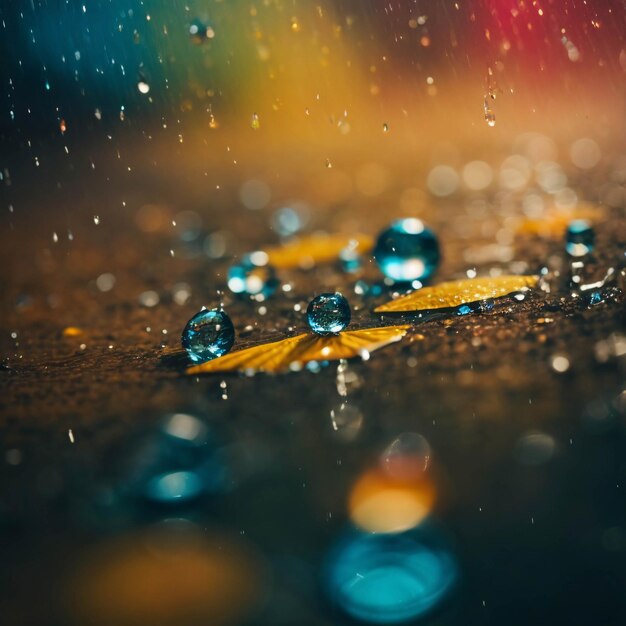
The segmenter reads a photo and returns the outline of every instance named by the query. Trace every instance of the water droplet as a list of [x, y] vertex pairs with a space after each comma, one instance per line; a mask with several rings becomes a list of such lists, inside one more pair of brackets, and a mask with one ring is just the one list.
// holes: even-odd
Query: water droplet
[[385, 133], [389, 132], [389, 127], [387, 123], [383, 123], [383, 124], [382, 128], [384, 133]]
[[138, 82], [137, 87], [140, 93], [145, 94], [149, 93], [150, 89], [150, 85], [146, 82], [142, 80]]
[[251, 119], [251, 125], [252, 129], [257, 130], [260, 128], [260, 121], [259, 117], [257, 113], [253, 113]]
[[602, 296], [602, 292], [600, 290], [596, 290], [591, 292], [588, 296], [588, 300], [589, 306], [595, 306], [600, 304], [604, 302], [604, 300]]
[[317, 296], [309, 303], [306, 314], [308, 323], [312, 331], [321, 335], [330, 335], [339, 333], [347, 327], [350, 322], [351, 316], [351, 312], [349, 304], [345, 297], [339, 293], [325, 293]]
[[590, 222], [586, 220], [579, 219], [569, 223], [566, 233], [566, 250], [571, 256], [580, 257], [587, 255], [593, 250], [595, 239], [595, 232]]
[[494, 112], [491, 108], [489, 101], [488, 96], [485, 96], [484, 101], [484, 118], [487, 123], [489, 127], [494, 127], [496, 122], [496, 117]]
[[268, 257], [266, 253], [259, 251], [245, 255], [240, 262], [230, 267], [227, 274], [227, 283], [229, 288], [233, 293], [253, 296], [260, 301], [272, 295], [276, 290], [279, 284], [274, 268], [268, 262]]
[[208, 361], [227, 353], [233, 345], [235, 337], [235, 331], [230, 317], [223, 311], [215, 309], [201, 311], [192, 317], [186, 325], [182, 335], [182, 344], [192, 361], [196, 363]]
[[419, 220], [414, 218], [406, 218], [394, 222], [378, 236], [373, 255], [383, 274], [390, 279], [400, 282], [422, 281], [429, 278], [436, 270], [440, 261], [440, 254], [438, 241], [434, 232]]
[[98, 215], [94, 215], [93, 220], [95, 225], [99, 225], [100, 223], [100, 217]]

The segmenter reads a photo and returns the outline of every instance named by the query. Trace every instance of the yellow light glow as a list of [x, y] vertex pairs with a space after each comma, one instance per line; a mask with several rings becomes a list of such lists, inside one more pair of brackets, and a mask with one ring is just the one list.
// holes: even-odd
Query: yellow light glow
[[432, 509], [435, 499], [435, 490], [433, 484], [425, 478], [418, 480], [403, 480], [392, 478], [379, 469], [367, 471], [353, 487], [349, 500], [350, 517], [355, 524], [366, 531], [380, 533], [393, 533], [405, 531], [419, 525]]

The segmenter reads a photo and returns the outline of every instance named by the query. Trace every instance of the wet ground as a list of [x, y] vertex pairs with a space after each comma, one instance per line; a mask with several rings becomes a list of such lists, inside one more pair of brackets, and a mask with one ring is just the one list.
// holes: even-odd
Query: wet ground
[[[54, 164], [29, 185], [28, 164], [14, 170], [13, 211], [2, 215], [1, 423], [0, 520], [1, 535], [0, 608], [10, 624], [137, 623], [352, 624], [338, 605], [332, 565], [352, 557], [336, 551], [351, 524], [348, 503], [353, 483], [378, 463], [379, 455], [403, 433], [420, 433], [431, 447], [429, 474], [436, 496], [427, 520], [415, 530], [448, 555], [450, 586], [443, 585], [418, 621], [428, 624], [622, 624], [626, 613], [626, 464], [623, 266], [626, 236], [623, 206], [601, 207], [596, 248], [582, 270], [586, 281], [597, 281], [613, 266], [618, 277], [603, 288], [599, 304], [572, 296], [561, 236], [540, 238], [522, 230], [519, 196], [462, 191], [442, 201], [425, 193], [405, 194], [411, 174], [406, 166], [381, 159], [391, 174], [379, 194], [359, 194], [351, 184], [353, 154], [329, 168], [298, 154], [273, 177], [270, 157], [250, 174], [230, 175], [197, 164], [151, 168], [129, 148], [124, 163], [104, 162], [105, 175], [76, 171], [67, 179]], [[376, 284], [382, 277], [370, 262], [356, 277], [335, 264], [280, 272], [281, 283], [291, 285], [263, 303], [236, 298], [225, 289], [225, 273], [234, 256], [281, 240], [270, 222], [274, 209], [291, 197], [309, 204], [307, 231], [376, 233], [393, 218], [416, 213], [438, 232], [445, 258], [434, 281], [463, 277], [467, 271], [533, 273], [550, 268], [550, 292], [535, 290], [522, 302], [504, 298], [488, 313], [423, 321], [404, 317], [414, 326], [405, 340], [348, 365], [347, 390], [340, 388], [336, 363], [287, 375], [186, 377], [186, 359], [176, 352], [185, 322], [204, 305], [224, 304], [237, 329], [236, 348], [303, 332], [307, 300], [320, 291], [341, 290], [354, 306], [352, 329], [380, 323], [371, 310], [393, 292], [371, 297], [353, 292], [356, 279]], [[175, 466], [192, 467], [201, 485], [179, 500], [149, 490], [150, 478]], [[205, 429], [201, 446], [181, 456], [165, 432], [169, 414], [193, 415]], [[157, 552], [169, 544], [160, 532], [175, 534], [175, 559], [186, 582], [177, 585], [174, 565], [157, 575], [148, 556], [133, 556], [147, 541]], [[272, 202], [258, 210], [245, 209], [238, 195], [242, 181], [261, 180], [272, 188]], [[570, 182], [582, 198], [597, 206], [602, 173]], [[143, 592], [169, 599], [142, 604]], [[485, 203], [480, 210], [468, 208], [477, 196]], [[345, 422], [333, 422], [344, 406]]]

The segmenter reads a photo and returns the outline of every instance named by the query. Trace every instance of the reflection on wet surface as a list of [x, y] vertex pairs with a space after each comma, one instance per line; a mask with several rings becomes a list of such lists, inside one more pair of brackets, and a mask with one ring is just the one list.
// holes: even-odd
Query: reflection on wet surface
[[389, 535], [350, 533], [340, 539], [329, 561], [327, 587], [332, 598], [344, 611], [353, 617], [368, 622], [383, 624], [404, 622], [421, 617], [438, 607], [451, 591], [456, 581], [457, 567], [454, 558], [446, 546], [437, 536], [434, 530], [424, 527], [417, 531]]
[[[408, 288], [385, 283], [366, 249], [360, 251], [361, 266], [347, 268], [340, 258], [346, 239], [333, 243], [334, 260], [311, 261], [327, 243], [300, 248], [316, 271], [299, 267], [295, 243], [288, 245], [277, 270], [283, 287], [263, 300], [231, 294], [226, 283], [233, 256], [265, 245], [263, 240], [245, 244], [227, 221], [218, 224], [201, 212], [142, 204], [129, 216], [111, 214], [97, 225], [99, 237], [131, 218], [133, 232], [160, 233], [143, 251], [143, 260], [121, 256], [111, 261], [88, 231], [76, 228], [70, 263], [55, 251], [38, 259], [37, 269], [55, 276], [51, 291], [28, 286], [32, 269], [23, 266], [13, 289], [6, 375], [13, 419], [7, 421], [2, 503], [3, 549], [11, 566], [4, 603], [20, 623], [116, 623], [314, 624], [335, 623], [529, 623], [528, 593], [551, 619], [572, 614], [571, 596], [592, 574], [607, 617], [621, 611], [621, 596], [605, 578], [626, 582], [622, 565], [624, 525], [618, 494], [624, 475], [624, 436], [622, 298], [622, 223], [614, 217], [610, 229], [598, 223], [594, 253], [570, 261], [566, 251], [565, 221], [556, 235], [517, 234], [514, 260], [466, 263], [464, 247], [445, 224], [438, 230], [446, 255], [434, 288], [444, 280], [538, 274], [539, 284], [494, 298], [493, 306], [461, 316], [454, 308], [391, 321], [409, 324], [405, 337], [377, 352], [331, 363], [322, 358], [279, 375], [232, 373], [184, 376], [190, 362], [178, 344], [185, 322], [204, 305], [226, 307], [237, 332], [231, 355], [252, 346], [264, 346], [307, 331], [306, 310], [312, 294], [340, 289], [350, 297], [352, 321], [344, 333], [390, 323], [372, 310], [405, 294]], [[51, 580], [45, 604], [31, 605], [26, 580]], [[87, 290], [79, 296], [71, 286], [89, 276]], [[596, 604], [581, 602], [580, 615], [592, 615]], [[355, 288], [364, 281], [378, 288], [366, 293]], [[511, 619], [511, 605], [527, 606]], [[468, 218], [462, 209], [450, 223]]]

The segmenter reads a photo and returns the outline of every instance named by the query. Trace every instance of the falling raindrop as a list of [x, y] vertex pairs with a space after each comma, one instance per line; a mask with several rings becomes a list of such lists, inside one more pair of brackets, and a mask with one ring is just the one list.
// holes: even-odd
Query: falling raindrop
[[484, 118], [487, 123], [489, 127], [494, 127], [496, 122], [495, 112], [491, 109], [488, 98], [489, 97], [485, 96], [484, 101]]

